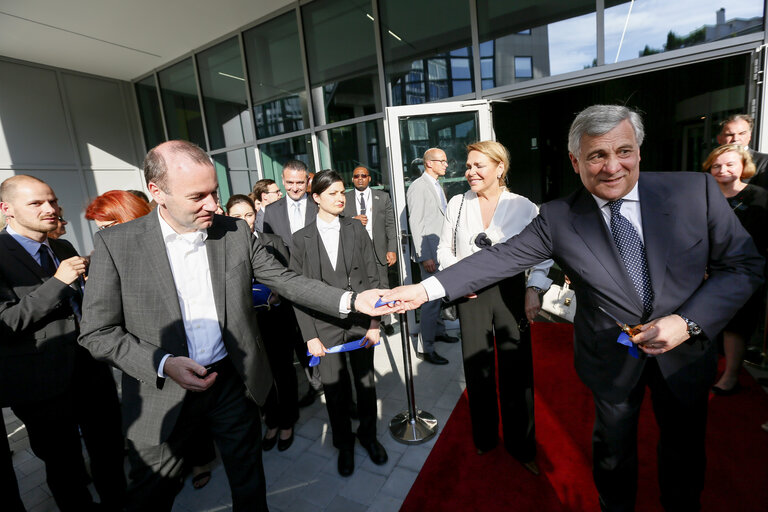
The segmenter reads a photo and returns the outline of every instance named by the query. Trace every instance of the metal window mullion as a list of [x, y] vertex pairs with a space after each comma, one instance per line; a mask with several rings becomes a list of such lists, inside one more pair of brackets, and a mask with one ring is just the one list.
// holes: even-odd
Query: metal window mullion
[[604, 0], [596, 0], [596, 56], [597, 66], [601, 66], [605, 64], [605, 32], [604, 13], [605, 9], [604, 4]]
[[257, 147], [258, 141], [258, 135], [256, 127], [256, 117], [252, 102], [249, 70], [248, 70], [244, 40], [244, 32], [240, 31], [237, 35], [240, 48], [241, 61], [245, 83], [247, 108], [248, 108], [253, 139], [251, 142], [245, 142], [246, 158], [246, 167], [248, 167], [249, 181], [250, 181], [250, 174], [251, 170], [248, 161], [247, 148], [253, 146], [255, 159], [256, 173], [259, 179], [263, 178], [263, 171], [259, 151]]
[[191, 56], [193, 67], [193, 74], [197, 88], [199, 105], [206, 147], [206, 151], [210, 151], [211, 147], [208, 133], [206, 117], [201, 85], [197, 63], [197, 56], [193, 53]]
[[379, 10], [379, 0], [371, 0], [372, 4], [373, 13], [375, 13], [374, 29], [374, 33], [379, 81], [380, 107], [380, 111], [384, 112], [386, 107], [392, 103], [391, 98], [387, 96], [388, 89], [386, 81], [386, 74], [384, 68], [383, 46], [381, 24], [381, 14]]
[[482, 95], [482, 83], [481, 68], [480, 53], [479, 28], [477, 12], [477, 0], [469, 0], [471, 37], [472, 49], [473, 68], [475, 92], [475, 98], [480, 99]]
[[156, 93], [158, 98], [158, 103], [160, 111], [161, 119], [165, 141], [169, 140], [168, 128], [164, 110], [164, 104], [161, 92], [160, 84], [159, 79], [159, 74], [156, 70], [153, 74], [156, 89]]

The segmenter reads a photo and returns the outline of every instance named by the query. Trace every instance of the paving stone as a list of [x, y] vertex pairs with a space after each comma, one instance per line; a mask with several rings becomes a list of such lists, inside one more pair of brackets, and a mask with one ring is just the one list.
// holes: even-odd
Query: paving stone
[[18, 462], [14, 456], [14, 469], [24, 475], [28, 475], [32, 473], [41, 469], [44, 469], [45, 465], [42, 460], [35, 457], [31, 457], [27, 458], [24, 462]]
[[404, 500], [413, 484], [418, 476], [418, 472], [403, 468], [399, 467], [394, 469], [385, 483], [382, 487], [379, 494], [388, 496], [399, 499], [401, 503]]
[[48, 498], [43, 501], [32, 508], [28, 508], [28, 512], [60, 512], [53, 498], [49, 496]]
[[366, 512], [395, 512], [399, 510], [403, 504], [403, 500], [399, 499], [380, 493], [374, 498], [373, 502]]
[[364, 505], [348, 499], [342, 496], [336, 496], [326, 508], [324, 512], [363, 512], [368, 508]]
[[372, 473], [360, 467], [356, 467], [355, 471], [352, 476], [348, 479], [347, 485], [340, 491], [339, 495], [367, 506], [371, 505], [375, 496], [386, 481], [386, 477]]
[[25, 507], [28, 510], [47, 501], [52, 496], [42, 488], [38, 486], [36, 486], [25, 492], [21, 493], [21, 497]]
[[17, 474], [18, 486], [20, 494], [24, 494], [39, 486], [44, 483], [46, 478], [45, 469], [41, 468], [36, 471], [26, 475]]

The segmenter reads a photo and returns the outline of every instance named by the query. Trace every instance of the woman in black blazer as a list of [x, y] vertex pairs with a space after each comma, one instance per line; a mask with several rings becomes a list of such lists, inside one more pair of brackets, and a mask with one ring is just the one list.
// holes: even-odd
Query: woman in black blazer
[[[309, 352], [313, 355], [320, 357], [319, 370], [325, 393], [326, 404], [330, 420], [334, 446], [339, 449], [338, 470], [342, 476], [350, 476], [354, 470], [354, 442], [349, 411], [352, 400], [350, 370], [355, 383], [359, 421], [357, 437], [368, 452], [373, 462], [380, 465], [387, 462], [387, 453], [376, 438], [377, 404], [375, 388], [372, 346], [379, 342], [379, 319], [353, 313], [342, 319], [321, 314], [295, 305], [297, 319]], [[360, 221], [340, 216], [345, 206], [345, 187], [339, 174], [331, 170], [318, 172], [313, 181], [313, 198], [319, 207], [317, 219], [294, 234], [291, 255], [291, 269], [308, 277], [318, 279], [328, 284], [356, 292], [379, 287], [379, 279], [371, 241]], [[361, 339], [363, 344], [362, 348], [345, 353], [326, 353], [326, 348]]]

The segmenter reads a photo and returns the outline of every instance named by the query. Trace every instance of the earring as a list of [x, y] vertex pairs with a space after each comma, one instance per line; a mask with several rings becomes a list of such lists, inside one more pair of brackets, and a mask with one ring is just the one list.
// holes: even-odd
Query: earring
[[497, 175], [497, 179], [501, 179], [501, 175], [499, 175], [501, 174]]

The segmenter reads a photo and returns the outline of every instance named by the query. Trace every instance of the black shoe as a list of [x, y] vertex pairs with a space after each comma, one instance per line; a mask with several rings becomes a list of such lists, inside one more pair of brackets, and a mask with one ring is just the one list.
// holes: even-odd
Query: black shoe
[[264, 437], [262, 441], [262, 450], [264, 451], [268, 451], [272, 449], [276, 444], [278, 440], [278, 434], [276, 433], [274, 437], [270, 438]]
[[322, 389], [318, 390], [315, 389], [310, 386], [310, 387], [306, 394], [298, 400], [298, 407], [303, 408], [307, 407], [311, 405], [315, 402], [316, 398], [322, 395], [323, 391]]
[[291, 429], [291, 436], [287, 439], [283, 439], [279, 438], [279, 435], [275, 437], [278, 438], [277, 443], [277, 449], [281, 452], [287, 450], [292, 444], [294, 440], [294, 431], [295, 430]]
[[423, 353], [417, 352], [416, 357], [432, 364], [439, 365], [445, 365], [449, 363], [449, 361], [435, 352], [427, 353]]
[[394, 327], [390, 324], [386, 324], [383, 326], [383, 330], [386, 335], [393, 335], [395, 332]]
[[378, 465], [382, 465], [386, 463], [388, 459], [388, 456], [385, 449], [378, 440], [375, 439], [369, 443], [361, 443], [368, 453], [371, 460], [374, 464]]
[[741, 389], [740, 383], [739, 385], [738, 381], [735, 385], [728, 389], [721, 388], [717, 386], [713, 386], [712, 389], [713, 394], [717, 396], [731, 396], [739, 392]]
[[446, 343], [457, 343], [461, 340], [457, 337], [450, 336], [447, 334], [442, 334], [440, 335], [436, 335], [435, 337], [435, 341], [438, 341]]
[[338, 471], [340, 475], [346, 477], [351, 475], [354, 471], [354, 450], [351, 448], [347, 449], [340, 449], [338, 457]]

